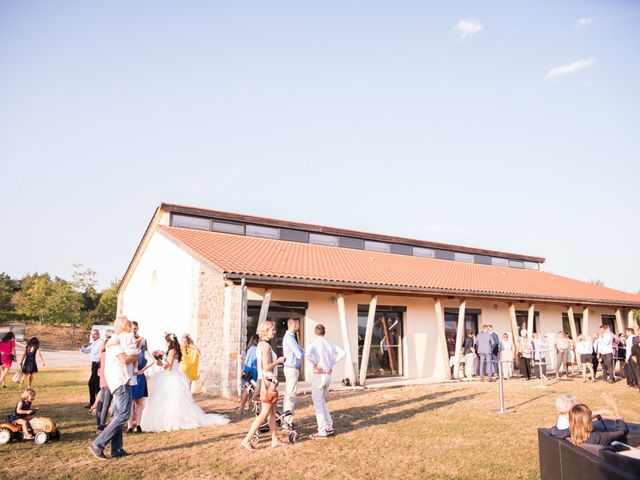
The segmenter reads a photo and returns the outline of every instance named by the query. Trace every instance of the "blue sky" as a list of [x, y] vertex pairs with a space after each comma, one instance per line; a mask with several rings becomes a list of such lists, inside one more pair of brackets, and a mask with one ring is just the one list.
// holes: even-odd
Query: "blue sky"
[[610, 287], [636, 292], [640, 289], [638, 198], [640, 166], [640, 3], [613, 1], [328, 2], [35, 2], [5, 1], [0, 3], [0, 170], [3, 200], [0, 269], [18, 278], [27, 272], [48, 271], [68, 278], [75, 262], [97, 269], [101, 285], [122, 276], [157, 204], [163, 201], [542, 256], [548, 259], [543, 269], [580, 279], [601, 279]]

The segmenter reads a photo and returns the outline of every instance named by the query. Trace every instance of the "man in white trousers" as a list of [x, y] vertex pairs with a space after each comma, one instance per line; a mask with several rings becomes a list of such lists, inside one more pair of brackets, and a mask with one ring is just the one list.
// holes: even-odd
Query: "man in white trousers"
[[284, 412], [290, 411], [291, 415], [286, 415], [285, 419], [289, 424], [293, 424], [293, 415], [296, 403], [297, 389], [300, 368], [304, 352], [297, 342], [296, 335], [300, 328], [300, 320], [295, 318], [290, 318], [287, 323], [288, 329], [283, 338], [283, 354], [285, 358], [284, 367], [284, 373], [286, 381], [283, 408]]
[[332, 419], [326, 403], [326, 396], [328, 392], [331, 381], [331, 376], [334, 365], [340, 361], [345, 357], [345, 352], [335, 345], [329, 342], [324, 338], [325, 332], [325, 328], [322, 324], [318, 324], [314, 330], [316, 338], [307, 351], [306, 358], [313, 365], [312, 382], [312, 398], [315, 410], [318, 427], [318, 432], [309, 436], [315, 440], [325, 440], [334, 434]]

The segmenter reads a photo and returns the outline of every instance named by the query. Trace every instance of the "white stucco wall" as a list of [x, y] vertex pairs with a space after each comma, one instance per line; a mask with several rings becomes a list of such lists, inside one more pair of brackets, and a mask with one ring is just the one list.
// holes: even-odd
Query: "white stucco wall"
[[197, 344], [194, 308], [194, 299], [199, 263], [190, 255], [156, 231], [151, 238], [136, 267], [123, 293], [122, 313], [139, 322], [141, 335], [147, 339], [150, 350], [165, 349], [164, 332], [175, 333], [178, 337], [187, 332], [191, 334]]

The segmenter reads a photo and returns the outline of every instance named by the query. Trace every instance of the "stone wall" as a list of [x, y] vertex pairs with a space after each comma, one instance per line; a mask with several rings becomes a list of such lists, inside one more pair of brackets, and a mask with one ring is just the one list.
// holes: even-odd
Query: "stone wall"
[[223, 396], [227, 398], [236, 398], [238, 391], [238, 383], [246, 326], [245, 289], [237, 285], [227, 285], [221, 274], [201, 264], [197, 289], [196, 317], [198, 345], [202, 353], [199, 369], [200, 377], [197, 385], [207, 394]]

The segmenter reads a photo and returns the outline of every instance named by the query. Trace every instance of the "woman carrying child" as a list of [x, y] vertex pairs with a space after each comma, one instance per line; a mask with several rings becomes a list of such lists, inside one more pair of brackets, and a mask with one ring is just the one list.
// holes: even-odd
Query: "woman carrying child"
[[28, 440], [33, 439], [33, 436], [30, 430], [30, 425], [29, 421], [35, 415], [36, 411], [33, 407], [32, 403], [36, 396], [36, 392], [30, 388], [24, 391], [21, 396], [21, 400], [17, 404], [12, 413], [7, 417], [7, 421], [21, 426], [23, 431], [23, 439]]

